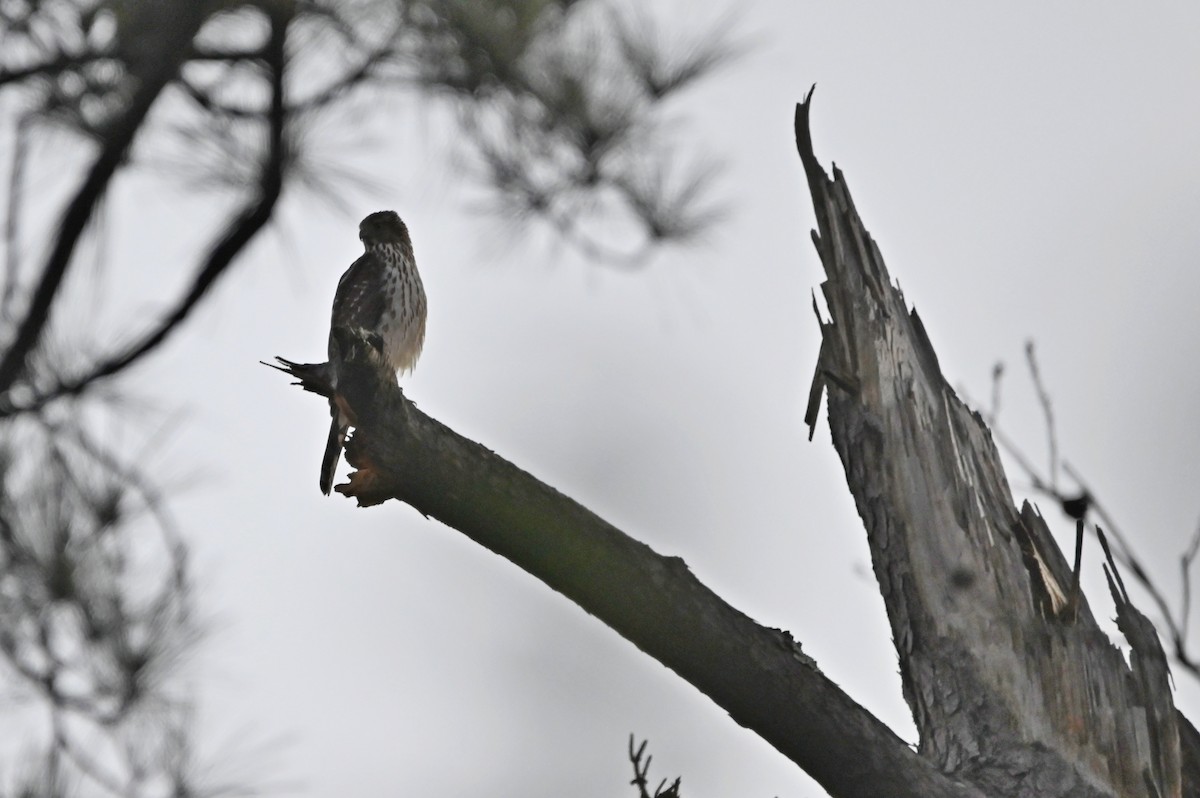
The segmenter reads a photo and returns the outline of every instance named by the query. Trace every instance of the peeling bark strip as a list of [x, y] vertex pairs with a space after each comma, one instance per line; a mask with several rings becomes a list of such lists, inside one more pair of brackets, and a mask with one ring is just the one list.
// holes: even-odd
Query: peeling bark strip
[[821, 286], [832, 321], [821, 324], [822, 343], [807, 420], [815, 424], [814, 402], [824, 387], [833, 441], [866, 529], [874, 565], [897, 647], [904, 692], [921, 735], [919, 754], [993, 796], [1181, 796], [1180, 746], [1164, 656], [1149, 621], [1114, 586], [1121, 628], [1133, 650], [1130, 666], [1097, 625], [1085, 601], [1068, 608], [1072, 572], [1040, 515], [1027, 503], [1017, 512], [988, 427], [955, 394], [943, 377], [934, 351], [916, 311], [910, 311], [857, 213], [842, 174], [834, 166], [832, 181], [814, 157], [809, 126], [811, 91], [796, 111], [795, 133], [820, 229], [812, 235], [828, 280]]

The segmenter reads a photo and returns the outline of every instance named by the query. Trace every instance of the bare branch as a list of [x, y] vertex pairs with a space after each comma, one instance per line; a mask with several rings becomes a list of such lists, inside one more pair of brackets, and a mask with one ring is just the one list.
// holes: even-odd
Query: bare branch
[[236, 258], [270, 220], [282, 191], [285, 162], [285, 65], [284, 48], [287, 19], [275, 19], [268, 49], [268, 61], [272, 70], [272, 93], [268, 150], [262, 168], [257, 197], [242, 210], [212, 247], [204, 264], [196, 275], [190, 288], [166, 317], [152, 330], [124, 351], [104, 359], [84, 375], [65, 381], [25, 402], [15, 403], [0, 397], [0, 418], [37, 409], [61, 397], [79, 395], [95, 383], [118, 374], [160, 346], [184, 321]]
[[1094, 493], [1080, 474], [1071, 467], [1070, 463], [1063, 461], [1064, 472], [1082, 488], [1085, 494], [1090, 497], [1090, 506], [1098, 521], [1093, 527], [1098, 536], [1101, 522], [1106, 530], [1106, 540], [1117, 543], [1113, 554], [1114, 560], [1128, 570], [1134, 581], [1142, 587], [1157, 609], [1160, 622], [1164, 628], [1164, 634], [1171, 640], [1173, 660], [1194, 676], [1200, 678], [1200, 659], [1186, 650], [1186, 629], [1172, 611], [1164, 592], [1154, 580], [1151, 573], [1136, 554], [1128, 537], [1119, 529], [1106, 509], [1095, 497]]
[[22, 322], [0, 361], [0, 395], [6, 394], [23, 375], [27, 357], [37, 345], [50, 314], [51, 307], [71, 263], [76, 247], [97, 205], [106, 194], [110, 182], [124, 160], [126, 154], [151, 107], [165, 86], [175, 75], [188, 49], [188, 44], [207, 12], [205, 3], [179, 4], [180, 11], [175, 23], [164, 34], [163, 52], [173, 55], [152, 62], [152, 66], [138, 81], [127, 105], [111, 126], [101, 149], [85, 179], [64, 213], [47, 260]]
[[545, 582], [701, 690], [739, 722], [797, 763], [835, 795], [876, 796], [879, 783], [889, 783], [893, 798], [965, 798], [981, 794], [945, 776], [822, 674], [787, 632], [761, 626], [716, 595], [696, 578], [680, 558], [660, 555], [483, 446], [461, 436], [423, 413], [405, 397], [391, 375], [381, 371], [368, 341], [340, 327], [333, 332], [343, 358], [328, 367], [308, 366], [286, 369], [314, 392], [330, 394], [329, 377], [335, 374], [339, 402], [345, 401], [357, 423], [346, 457], [357, 470], [337, 491], [367, 505], [396, 498], [461, 532]]
[[1182, 645], [1186, 645], [1188, 635], [1190, 630], [1191, 584], [1192, 566], [1200, 550], [1200, 526], [1198, 526], [1192, 537], [1188, 546], [1180, 559], [1182, 593], [1179, 628], [1179, 640]]
[[990, 426], [994, 426], [1001, 408], [1001, 390], [1004, 372], [1004, 363], [998, 361], [993, 367], [992, 376], [991, 408], [987, 419]]
[[[1129, 538], [1120, 528], [1084, 477], [1066, 460], [1059, 460], [1057, 435], [1050, 394], [1046, 388], [1036, 360], [1034, 342], [1028, 342], [1025, 349], [1027, 362], [1043, 415], [1052, 469], [1059, 467], [1081, 490], [1077, 495], [1066, 495], [1056, 487], [1054, 475], [1042, 475], [1016, 444], [1003, 432], [994, 413], [989, 422], [993, 438], [1028, 479], [1033, 492], [1050, 498], [1071, 517], [1083, 521], [1087, 515], [1094, 516], [1099, 524], [1087, 524], [1087, 528], [1097, 535], [1101, 523], [1106, 531], [1105, 547], [1110, 551], [1114, 562], [1119, 563], [1146, 593], [1156, 608], [1162, 633], [1170, 640], [1173, 660], [1193, 676], [1200, 678], [1200, 656], [1187, 651], [1192, 597], [1191, 590], [1191, 571], [1200, 550], [1200, 528], [1196, 531], [1180, 560], [1181, 576], [1180, 610], [1174, 613], [1164, 592], [1136, 552]], [[1004, 368], [999, 363], [993, 372], [993, 406], [997, 408], [998, 382]]]
[[1044, 417], [1049, 451], [1049, 484], [1052, 490], [1057, 490], [1058, 460], [1058, 442], [1050, 395], [1043, 382], [1036, 358], [1034, 342], [1031, 340], [1026, 343], [1025, 351], [1027, 363]]
[[648, 741], [644, 740], [635, 750], [635, 738], [632, 733], [629, 738], [628, 757], [634, 769], [634, 778], [630, 783], [638, 788], [639, 798], [680, 798], [681, 777], [677, 777], [668, 787], [665, 779], [660, 781], [653, 794], [648, 791], [648, 773], [653, 756], [644, 756]]

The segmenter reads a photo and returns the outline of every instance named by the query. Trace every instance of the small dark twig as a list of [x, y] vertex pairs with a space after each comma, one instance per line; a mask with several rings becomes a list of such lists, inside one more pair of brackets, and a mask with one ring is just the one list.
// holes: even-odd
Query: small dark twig
[[681, 777], [677, 777], [669, 786], [665, 779], [661, 780], [651, 795], [648, 789], [648, 773], [653, 756], [644, 755], [649, 741], [644, 739], [635, 749], [635, 736], [631, 734], [629, 740], [628, 757], [633, 766], [635, 777], [630, 783], [638, 788], [640, 798], [680, 798]]
[[1085, 525], [1082, 518], [1077, 520], [1076, 528], [1075, 552], [1068, 610], [1071, 621], [1076, 620], [1081, 599], [1080, 580], [1083, 544]]
[[[1032, 492], [1052, 498], [1067, 515], [1079, 522], [1084, 521], [1089, 514], [1098, 521], [1093, 530], [1100, 536], [1099, 523], [1107, 530], [1103, 544], [1108, 556], [1123, 567], [1146, 592], [1158, 611], [1163, 636], [1170, 639], [1175, 662], [1195, 676], [1200, 677], [1200, 659], [1188, 652], [1187, 645], [1191, 598], [1190, 569], [1200, 555], [1200, 528], [1195, 533], [1180, 561], [1183, 571], [1182, 606], [1178, 614], [1173, 612], [1163, 592], [1154, 581], [1146, 567], [1137, 556], [1127, 536], [1123, 533], [1082, 476], [1065, 460], [1059, 461], [1058, 445], [1050, 398], [1038, 369], [1033, 344], [1026, 345], [1027, 360], [1045, 420], [1052, 469], [1060, 468], [1079, 488], [1079, 494], [1067, 495], [1057, 488], [1054, 475], [1042, 476], [1014, 442], [1003, 433], [994, 414], [989, 423], [993, 438], [1029, 479]], [[1002, 368], [998, 366], [993, 372], [993, 391]]]
[[635, 777], [630, 783], [638, 787], [640, 798], [648, 798], [647, 788], [647, 774], [652, 757], [647, 758], [643, 765], [642, 759], [649, 740], [645, 740], [635, 749], [635, 736], [631, 734], [629, 740], [629, 758], [633, 766]]
[[1106, 535], [1101, 527], [1097, 526], [1095, 529], [1096, 535], [1104, 554], [1106, 561], [1105, 569], [1110, 575], [1110, 579], [1114, 581], [1116, 586], [1119, 590], [1120, 597], [1125, 603], [1129, 603], [1129, 597], [1128, 592], [1121, 577], [1115, 561]]
[[1182, 605], [1180, 613], [1180, 643], [1186, 643], [1189, 630], [1191, 599], [1191, 567], [1200, 551], [1200, 526], [1198, 526], [1187, 548], [1180, 559], [1182, 590]]
[[990, 414], [988, 420], [989, 425], [994, 425], [1000, 411], [1001, 405], [1001, 392], [1002, 380], [1004, 372], [1004, 363], [999, 361], [993, 366], [992, 375], [992, 383], [991, 406]]

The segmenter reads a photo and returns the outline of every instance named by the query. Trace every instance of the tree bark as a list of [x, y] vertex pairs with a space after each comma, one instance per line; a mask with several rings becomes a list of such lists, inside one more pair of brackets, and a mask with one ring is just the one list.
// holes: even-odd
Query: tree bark
[[904, 692], [921, 736], [919, 752], [945, 772], [954, 773], [996, 796], [1180, 796], [1180, 750], [1165, 658], [1151, 624], [1114, 585], [1118, 623], [1132, 649], [1130, 664], [1097, 626], [1085, 599], [1074, 594], [1071, 570], [1039, 513], [1027, 503], [1016, 509], [987, 424], [959, 399], [945, 380], [919, 317], [892, 283], [878, 248], [859, 219], [842, 174], [834, 167], [831, 181], [812, 154], [808, 99], [796, 109], [796, 137], [820, 228], [813, 237], [828, 279], [821, 286], [832, 320], [821, 324], [823, 339], [813, 394], [826, 387], [832, 437], [865, 528], [898, 651]]

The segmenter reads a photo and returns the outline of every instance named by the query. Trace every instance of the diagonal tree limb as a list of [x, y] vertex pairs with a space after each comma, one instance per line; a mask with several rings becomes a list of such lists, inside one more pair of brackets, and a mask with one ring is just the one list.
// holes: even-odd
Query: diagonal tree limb
[[85, 374], [62, 382], [31, 400], [17, 405], [0, 396], [0, 418], [37, 409], [58, 398], [80, 394], [94, 383], [118, 374], [160, 346], [185, 320], [236, 258], [270, 220], [282, 191], [285, 167], [285, 131], [287, 116], [285, 109], [285, 46], [288, 17], [274, 17], [266, 51], [266, 59], [272, 75], [272, 92], [268, 119], [269, 123], [268, 148], [262, 169], [257, 195], [229, 224], [213, 246], [189, 289], [180, 299], [170, 313], [136, 343], [96, 364]]
[[727, 603], [699, 581], [680, 558], [661, 555], [481, 445], [463, 437], [416, 409], [373, 355], [369, 344], [345, 330], [336, 330], [335, 339], [344, 358], [332, 367], [300, 366], [289, 371], [310, 391], [326, 395], [336, 380], [338, 397], [350, 406], [359, 425], [347, 446], [347, 460], [359, 470], [338, 491], [369, 505], [395, 498], [459, 531], [548, 584], [705, 693], [740, 724], [757, 733], [840, 798], [877, 798], [882, 783], [895, 798], [982, 795], [943, 775], [821, 673], [787, 632], [763, 627]]

